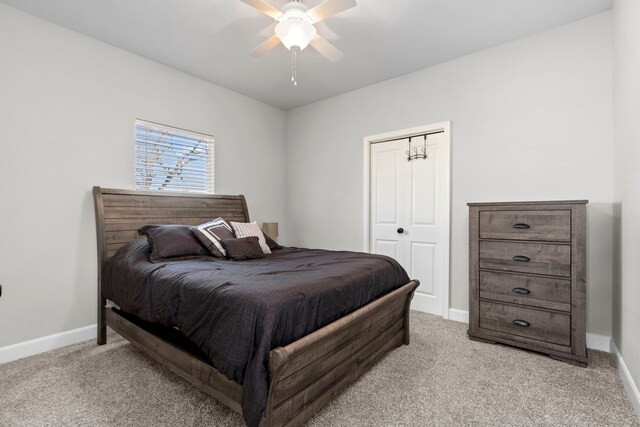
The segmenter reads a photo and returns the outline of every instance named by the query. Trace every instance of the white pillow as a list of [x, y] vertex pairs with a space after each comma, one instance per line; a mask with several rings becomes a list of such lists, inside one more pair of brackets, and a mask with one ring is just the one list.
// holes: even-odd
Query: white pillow
[[270, 254], [271, 250], [267, 244], [262, 231], [258, 224], [255, 221], [250, 223], [246, 223], [230, 222], [232, 228], [233, 228], [236, 238], [242, 238], [252, 236], [258, 237], [259, 243], [262, 249], [265, 254]]

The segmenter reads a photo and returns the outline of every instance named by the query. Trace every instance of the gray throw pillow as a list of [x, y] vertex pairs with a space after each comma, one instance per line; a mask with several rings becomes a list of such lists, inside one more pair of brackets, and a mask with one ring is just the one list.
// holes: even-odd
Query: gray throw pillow
[[265, 255], [260, 245], [258, 237], [254, 236], [249, 236], [251, 237], [228, 239], [223, 240], [221, 242], [225, 249], [228, 257], [233, 260], [247, 260], [261, 258], [265, 256]]
[[204, 257], [210, 255], [207, 249], [195, 238], [190, 230], [190, 225], [145, 225], [138, 230], [139, 235], [146, 236], [151, 249], [150, 261], [155, 262], [168, 259]]

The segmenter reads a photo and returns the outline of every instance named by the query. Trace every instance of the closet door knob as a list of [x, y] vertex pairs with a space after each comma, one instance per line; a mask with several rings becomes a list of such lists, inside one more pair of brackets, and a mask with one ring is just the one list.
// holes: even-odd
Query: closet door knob
[[404, 233], [404, 229], [401, 227], [397, 229], [397, 233], [399, 234], [403, 234]]

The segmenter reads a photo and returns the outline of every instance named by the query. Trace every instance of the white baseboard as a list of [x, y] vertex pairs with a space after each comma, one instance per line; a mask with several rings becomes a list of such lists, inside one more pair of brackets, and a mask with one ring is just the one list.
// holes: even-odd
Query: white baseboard
[[[609, 353], [612, 352], [611, 348], [612, 342], [611, 337], [595, 334], [587, 333], [586, 342], [587, 340], [587, 347], [591, 349], [602, 351]], [[449, 319], [463, 323], [469, 323], [469, 312], [465, 310], [462, 310], [450, 308], [449, 311]]]
[[450, 308], [449, 311], [449, 319], [455, 321], [463, 323], [469, 323], [469, 312], [465, 310], [462, 310]]
[[611, 337], [592, 333], [587, 333], [586, 340], [587, 348], [605, 352], [612, 353], [612, 349], [611, 347], [613, 342]]
[[616, 360], [618, 367], [619, 375], [622, 381], [628, 396], [638, 416], [640, 417], [640, 392], [631, 375], [622, 357], [622, 356], [614, 342], [612, 340], [611, 346], [612, 352], [616, 358]]
[[97, 324], [88, 326], [27, 341], [3, 347], [0, 348], [0, 364], [5, 363], [59, 348], [97, 337]]

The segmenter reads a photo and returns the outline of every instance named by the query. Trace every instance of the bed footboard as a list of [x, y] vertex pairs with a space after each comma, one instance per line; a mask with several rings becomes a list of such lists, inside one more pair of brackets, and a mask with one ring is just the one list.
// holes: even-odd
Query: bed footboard
[[[409, 320], [410, 304], [418, 282], [413, 281], [348, 315], [289, 345], [271, 350], [269, 357], [269, 391], [267, 404], [260, 427], [287, 426], [300, 426], [333, 398], [358, 378], [393, 348], [409, 343]], [[132, 322], [115, 311], [102, 306], [105, 324], [156, 360], [232, 409], [241, 413], [242, 386], [229, 380], [204, 360]]]
[[359, 377], [385, 355], [390, 349], [409, 343], [409, 311], [411, 300], [419, 282], [413, 281], [356, 311], [285, 347], [280, 347], [271, 351], [269, 362], [270, 385], [267, 406], [261, 423], [261, 427], [284, 426], [299, 426], [314, 415], [317, 411]]

